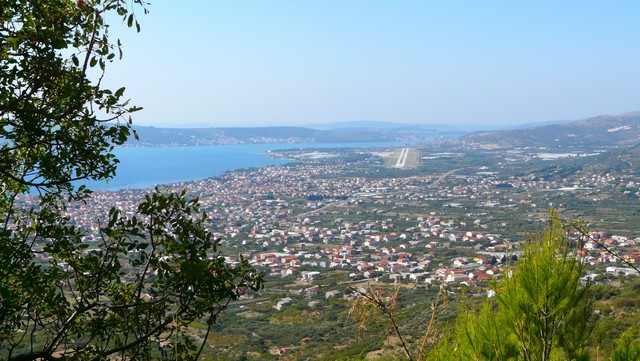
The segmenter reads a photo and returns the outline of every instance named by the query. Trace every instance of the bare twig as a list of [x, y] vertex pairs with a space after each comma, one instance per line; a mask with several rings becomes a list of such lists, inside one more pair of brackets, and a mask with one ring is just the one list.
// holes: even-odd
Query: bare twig
[[626, 265], [630, 267], [639, 273], [640, 273], [640, 269], [632, 263], [627, 259], [609, 247], [603, 242], [591, 236], [588, 231], [584, 228], [580, 222], [570, 221], [566, 221], [562, 220], [565, 227], [569, 227], [573, 229], [579, 233], [582, 237], [583, 241], [589, 241], [593, 242], [612, 255], [620, 260]]

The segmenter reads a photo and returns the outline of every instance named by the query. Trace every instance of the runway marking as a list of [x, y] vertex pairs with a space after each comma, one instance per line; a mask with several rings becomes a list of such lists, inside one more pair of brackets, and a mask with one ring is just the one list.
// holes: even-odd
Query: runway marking
[[397, 168], [404, 168], [407, 158], [409, 150], [409, 148], [403, 148], [399, 156], [395, 166]]

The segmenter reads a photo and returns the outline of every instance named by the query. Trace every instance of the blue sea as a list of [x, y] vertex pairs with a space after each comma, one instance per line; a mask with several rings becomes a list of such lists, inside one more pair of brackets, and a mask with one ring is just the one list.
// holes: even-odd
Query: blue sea
[[333, 148], [362, 148], [385, 147], [400, 147], [403, 143], [385, 142], [367, 142], [365, 143], [285, 143], [195, 146], [173, 147], [122, 147], [115, 150], [116, 157], [120, 160], [115, 177], [105, 182], [88, 182], [84, 183], [92, 190], [115, 190], [129, 188], [150, 188], [154, 185], [203, 179], [220, 175], [227, 171], [240, 169], [284, 164], [292, 161], [270, 157], [268, 151], [280, 149]]

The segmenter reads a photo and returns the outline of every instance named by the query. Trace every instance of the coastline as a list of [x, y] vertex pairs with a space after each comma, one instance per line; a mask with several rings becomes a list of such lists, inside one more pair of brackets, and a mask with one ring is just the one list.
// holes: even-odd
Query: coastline
[[247, 144], [189, 146], [155, 147], [117, 147], [114, 152], [119, 162], [115, 176], [107, 181], [94, 181], [81, 183], [95, 191], [112, 191], [126, 189], [149, 189], [157, 185], [174, 184], [205, 179], [219, 176], [228, 171], [277, 165], [299, 161], [299, 158], [283, 158], [277, 156], [277, 152], [286, 150], [341, 149], [391, 147], [399, 147], [407, 144], [403, 142], [353, 142], [351, 143], [269, 143]]

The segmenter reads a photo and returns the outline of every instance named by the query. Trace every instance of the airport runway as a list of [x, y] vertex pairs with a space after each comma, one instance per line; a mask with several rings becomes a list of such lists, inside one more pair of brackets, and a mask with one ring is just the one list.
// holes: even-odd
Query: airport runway
[[399, 156], [395, 166], [397, 168], [404, 168], [407, 159], [409, 148], [403, 148]]

